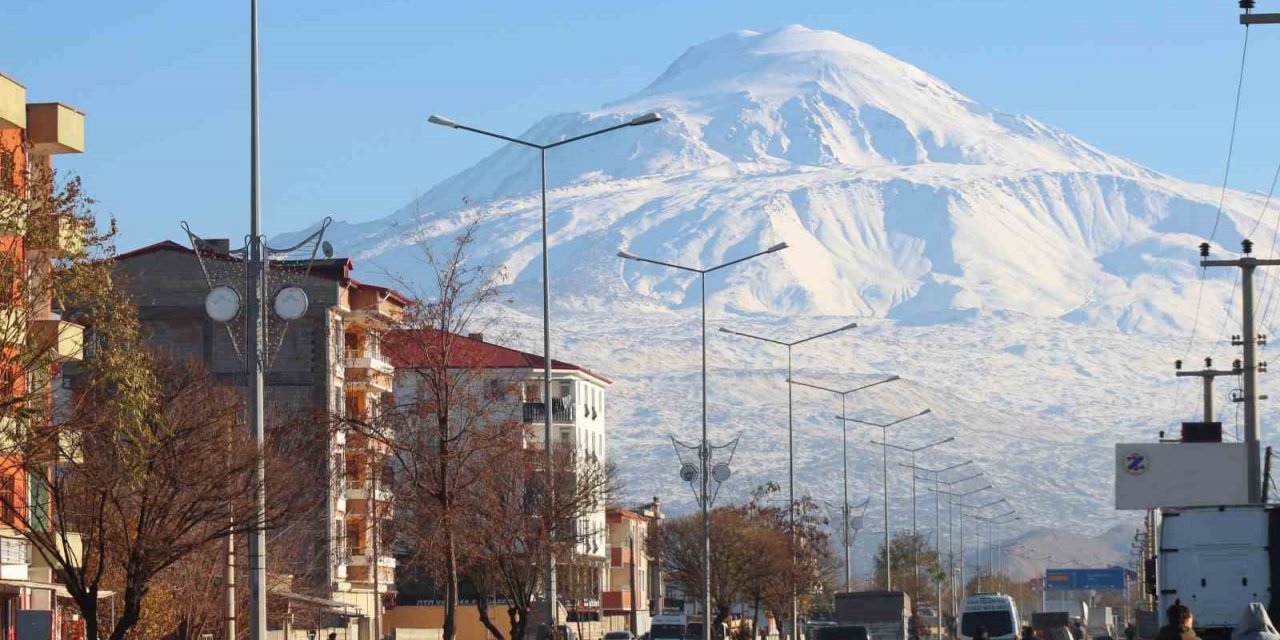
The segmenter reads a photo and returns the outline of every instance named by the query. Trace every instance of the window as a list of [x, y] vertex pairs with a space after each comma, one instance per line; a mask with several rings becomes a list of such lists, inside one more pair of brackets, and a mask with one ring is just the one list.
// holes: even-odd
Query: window
[[525, 382], [523, 389], [523, 396], [524, 402], [532, 403], [541, 402], [541, 396], [542, 387], [541, 383], [535, 382]]
[[16, 526], [17, 522], [16, 510], [13, 508], [17, 498], [16, 493], [16, 482], [13, 476], [7, 475], [0, 478], [0, 517], [0, 521], [10, 526]]
[[46, 478], [39, 472], [28, 473], [30, 496], [30, 520], [31, 528], [36, 531], [49, 531], [49, 491]]
[[13, 151], [0, 151], [0, 191], [3, 191], [16, 194], [17, 186], [15, 177], [17, 169], [16, 164], [16, 157]]

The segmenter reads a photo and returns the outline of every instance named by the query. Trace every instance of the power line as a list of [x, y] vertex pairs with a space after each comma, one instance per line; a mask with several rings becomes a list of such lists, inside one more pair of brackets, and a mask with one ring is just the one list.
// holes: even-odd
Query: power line
[[[1228, 183], [1236, 133], [1245, 72], [1249, 39], [1249, 27], [1245, 24], [1245, 29], [1232, 120], [1230, 129], [1228, 150], [1219, 202], [1209, 240], [1211, 244], [1219, 227]], [[1184, 357], [1189, 354], [1193, 347], [1198, 326], [1204, 291], [1206, 275], [1206, 269], [1202, 268], [1200, 276], [1197, 298], [1196, 310], [1193, 319], [1193, 324], [1187, 348]]]

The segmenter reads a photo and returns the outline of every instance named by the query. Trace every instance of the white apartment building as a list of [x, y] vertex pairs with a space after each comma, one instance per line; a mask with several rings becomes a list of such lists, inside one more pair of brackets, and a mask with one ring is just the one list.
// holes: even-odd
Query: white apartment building
[[[573, 446], [579, 459], [607, 464], [606, 391], [612, 381], [581, 366], [552, 359], [552, 437], [556, 446]], [[543, 357], [488, 342], [481, 333], [454, 337], [453, 349], [465, 354], [466, 366], [493, 370], [492, 380], [508, 385], [515, 381], [520, 405], [511, 409], [531, 428], [528, 446], [542, 448], [544, 439]], [[604, 495], [597, 509], [577, 523], [577, 536], [581, 538], [573, 564], [560, 568], [558, 582], [562, 601], [573, 600], [578, 610], [601, 612], [601, 595], [607, 584], [607, 563], [610, 550]], [[396, 396], [415, 392], [411, 362], [396, 362]]]

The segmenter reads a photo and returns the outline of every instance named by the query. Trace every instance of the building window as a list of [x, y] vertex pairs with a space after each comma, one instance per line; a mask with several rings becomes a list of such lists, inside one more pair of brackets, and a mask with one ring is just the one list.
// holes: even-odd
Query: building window
[[0, 513], [0, 521], [10, 526], [16, 526], [17, 522], [15, 503], [17, 499], [15, 478], [10, 475], [6, 475], [0, 478]]
[[0, 151], [0, 191], [16, 194], [17, 189], [16, 178], [16, 155], [11, 151]]

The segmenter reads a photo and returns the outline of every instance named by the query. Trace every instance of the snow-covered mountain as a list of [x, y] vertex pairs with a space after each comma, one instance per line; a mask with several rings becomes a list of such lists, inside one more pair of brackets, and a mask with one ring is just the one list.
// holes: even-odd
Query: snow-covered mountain
[[[1183, 351], [1200, 295], [1196, 248], [1213, 225], [1220, 191], [1147, 170], [1034, 119], [988, 109], [925, 72], [842, 34], [792, 26], [765, 33], [736, 32], [691, 48], [640, 92], [591, 112], [549, 116], [520, 135], [525, 139], [550, 142], [658, 111], [664, 121], [560, 147], [548, 152], [556, 356], [591, 366], [615, 378], [610, 407], [611, 450], [634, 494], [685, 500], [666, 433], [694, 438], [698, 418], [697, 279], [687, 273], [618, 260], [617, 250], [689, 265], [715, 265], [785, 240], [791, 247], [707, 278], [714, 323], [789, 339], [858, 319], [862, 329], [796, 348], [796, 379], [846, 387], [884, 371], [906, 379], [853, 399], [849, 409], [876, 421], [931, 405], [935, 413], [889, 436], [909, 443], [949, 431], [960, 444], [921, 463], [973, 457], [1029, 524], [1052, 526], [1066, 514], [1074, 526], [1098, 533], [1124, 519], [1110, 510], [1112, 442], [1147, 438], [1193, 411], [1190, 386], [1178, 394], [1167, 369]], [[482, 220], [475, 261], [504, 266], [512, 305], [503, 312], [516, 342], [538, 345], [539, 214], [537, 153], [509, 144], [382, 220], [336, 223], [330, 237], [366, 273], [382, 271], [409, 278], [422, 267], [419, 243], [442, 243], [471, 220]], [[716, 437], [743, 431], [731, 494], [765, 479], [786, 480], [784, 352], [719, 334], [711, 336], [711, 398]], [[798, 494], [839, 496], [839, 428], [830, 417], [838, 402], [809, 391], [796, 393]], [[1230, 191], [1213, 249], [1220, 256], [1234, 251], [1262, 209], [1262, 197]], [[1234, 273], [1208, 274], [1203, 294], [1197, 358], [1218, 336]], [[861, 429], [850, 438], [857, 494], [879, 492], [878, 455]], [[895, 481], [895, 529], [903, 523], [905, 476]], [[1269, 233], [1258, 233], [1256, 251], [1270, 254]]]

